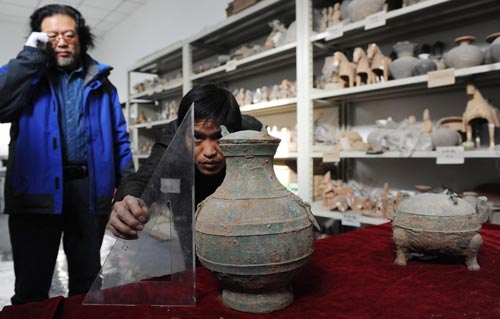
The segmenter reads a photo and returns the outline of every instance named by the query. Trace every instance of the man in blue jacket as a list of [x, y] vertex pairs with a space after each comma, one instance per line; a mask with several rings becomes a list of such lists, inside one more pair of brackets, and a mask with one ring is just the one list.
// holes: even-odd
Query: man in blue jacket
[[93, 47], [93, 36], [80, 13], [74, 8], [63, 5], [47, 5], [36, 10], [30, 17], [31, 33], [18, 56], [0, 69], [0, 122], [11, 122], [11, 138], [7, 168], [5, 194], [5, 211], [9, 216], [9, 226], [16, 278], [14, 295], [11, 300], [13, 304], [47, 299], [61, 238], [68, 263], [69, 283], [69, 295], [87, 292], [100, 270], [100, 249], [114, 191], [120, 180], [133, 172], [132, 156], [125, 122], [115, 88], [108, 79], [111, 67], [94, 61], [87, 53], [87, 49]]

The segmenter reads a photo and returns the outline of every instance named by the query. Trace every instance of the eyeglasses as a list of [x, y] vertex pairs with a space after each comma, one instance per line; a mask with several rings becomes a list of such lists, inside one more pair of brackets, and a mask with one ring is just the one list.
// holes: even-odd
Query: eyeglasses
[[49, 40], [52, 44], [57, 44], [62, 38], [66, 43], [70, 44], [73, 43], [76, 39], [78, 34], [74, 31], [66, 31], [62, 33], [50, 32], [47, 33]]

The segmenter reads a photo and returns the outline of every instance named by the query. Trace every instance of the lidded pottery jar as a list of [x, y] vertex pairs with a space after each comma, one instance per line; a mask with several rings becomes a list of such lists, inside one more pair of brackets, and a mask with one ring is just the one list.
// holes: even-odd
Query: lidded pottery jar
[[416, 62], [412, 71], [412, 75], [423, 75], [428, 73], [428, 72], [437, 70], [437, 65], [431, 58], [430, 54], [428, 53], [422, 53], [418, 55], [418, 61]]
[[466, 264], [469, 270], [480, 270], [477, 260], [477, 255], [483, 239], [479, 233], [482, 223], [488, 219], [486, 197], [477, 197], [476, 208], [456, 195], [446, 191], [440, 194], [425, 193], [416, 195], [405, 200], [399, 205], [396, 213], [392, 216], [393, 238], [397, 248], [397, 256], [395, 263], [402, 266], [406, 265], [412, 253], [422, 254], [427, 256], [446, 255], [464, 256]]
[[211, 270], [223, 284], [222, 301], [226, 306], [241, 311], [259, 313], [270, 312], [284, 308], [293, 302], [293, 293], [291, 287], [291, 281], [311, 257], [314, 248], [313, 239], [313, 226], [319, 229], [318, 225], [308, 206], [300, 198], [289, 191], [277, 180], [273, 168], [273, 158], [280, 140], [269, 135], [264, 131], [241, 131], [225, 135], [218, 141], [226, 160], [226, 176], [220, 187], [199, 205], [195, 216], [196, 246], [197, 255], [203, 266]]
[[491, 34], [486, 37], [486, 41], [490, 43], [490, 45], [487, 50], [490, 57], [493, 63], [500, 62], [500, 32], [496, 32]]
[[450, 128], [446, 126], [441, 126], [432, 131], [431, 136], [432, 143], [434, 147], [440, 147], [455, 146], [461, 144], [461, 136], [457, 131]]
[[475, 40], [475, 36], [463, 36], [455, 39], [455, 42], [459, 45], [454, 48], [450, 50], [446, 53], [444, 57], [445, 63], [448, 67], [457, 68], [463, 68], [481, 65], [483, 61], [483, 54], [480, 48], [471, 43]]
[[401, 41], [403, 42], [398, 42], [393, 46], [393, 50], [397, 53], [398, 58], [393, 61], [389, 64], [389, 68], [392, 75], [395, 79], [398, 79], [412, 76], [413, 69], [418, 61], [418, 59], [414, 57], [415, 47], [416, 49], [417, 44], [406, 41]]

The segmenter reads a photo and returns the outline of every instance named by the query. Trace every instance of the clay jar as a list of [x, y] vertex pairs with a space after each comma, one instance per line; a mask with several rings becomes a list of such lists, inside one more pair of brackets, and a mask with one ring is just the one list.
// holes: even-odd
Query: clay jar
[[434, 147], [438, 147], [455, 146], [461, 142], [461, 138], [460, 134], [456, 131], [449, 128], [445, 126], [442, 126], [432, 131], [431, 136], [432, 143]]
[[382, 10], [385, 4], [385, 0], [353, 0], [348, 6], [349, 16], [353, 22], [361, 20], [365, 18], [370, 15], [374, 14]]
[[240, 311], [259, 313], [270, 312], [284, 308], [293, 302], [293, 293], [290, 285], [293, 278], [308, 261], [313, 253], [313, 225], [319, 228], [315, 219], [310, 210], [299, 197], [289, 191], [277, 180], [273, 168], [273, 157], [280, 140], [269, 135], [266, 130], [260, 131], [242, 131], [225, 135], [218, 141], [226, 159], [226, 176], [220, 187], [199, 205], [195, 217], [196, 243], [196, 252], [202, 264], [216, 275], [223, 284], [222, 301], [226, 306]]
[[446, 66], [458, 69], [459, 68], [463, 68], [481, 65], [483, 60], [483, 54], [480, 48], [471, 43], [475, 40], [475, 36], [463, 36], [455, 39], [455, 41], [458, 45], [454, 48], [449, 51], [445, 54], [444, 59]]
[[390, 63], [389, 68], [393, 78], [398, 79], [412, 76], [413, 69], [418, 61], [418, 59], [414, 57], [414, 52], [417, 44], [407, 41], [397, 42], [393, 47], [393, 49], [399, 57]]
[[437, 70], [437, 66], [435, 62], [431, 59], [430, 54], [426, 53], [422, 53], [418, 55], [418, 61], [416, 62], [414, 67], [412, 71], [412, 75], [423, 75], [428, 73], [428, 72]]
[[500, 62], [500, 32], [496, 32], [491, 34], [486, 37], [486, 41], [490, 43], [490, 45], [488, 48], [488, 53], [492, 62]]

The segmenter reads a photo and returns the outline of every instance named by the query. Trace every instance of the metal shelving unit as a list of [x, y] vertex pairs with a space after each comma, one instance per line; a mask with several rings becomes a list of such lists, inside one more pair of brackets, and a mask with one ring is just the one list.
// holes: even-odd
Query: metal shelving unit
[[[328, 91], [313, 88], [313, 74], [314, 60], [325, 55], [325, 50], [332, 53], [336, 48], [362, 46], [382, 40], [397, 41], [410, 34], [423, 36], [435, 29], [452, 30], [463, 24], [464, 16], [468, 21], [493, 20], [500, 15], [500, 2], [493, 0], [429, 0], [385, 13], [379, 13], [362, 21], [343, 25], [318, 34], [312, 31], [313, 0], [264, 0], [251, 7], [222, 21], [183, 41], [178, 42], [143, 59], [129, 69], [129, 85], [130, 74], [136, 72], [143, 73], [166, 74], [175, 70], [182, 70], [182, 81], [156, 92], [143, 92], [129, 96], [127, 111], [133, 99], [158, 100], [184, 95], [198, 81], [217, 81], [223, 83], [255, 77], [274, 69], [285, 68], [295, 69], [297, 84], [297, 97], [243, 106], [241, 111], [255, 116], [296, 112], [298, 134], [297, 151], [277, 156], [278, 161], [296, 161], [298, 180], [299, 195], [306, 201], [313, 202], [313, 159], [324, 159], [325, 152], [316, 151], [313, 146], [313, 117], [315, 109], [339, 102], [372, 101], [383, 98], [404, 98], [409, 94], [416, 96], [431, 92], [458, 91], [458, 86], [472, 79], [480, 83], [497, 83], [500, 79], [500, 63], [482, 65], [476, 67], [454, 70], [456, 84], [428, 89], [429, 76], [424, 75], [357, 87]], [[198, 74], [193, 73], [193, 66], [222, 54], [227, 54], [239, 46], [266, 37], [271, 29], [268, 24], [273, 18], [289, 23], [295, 19], [297, 30], [296, 41], [238, 60], [232, 60], [222, 65]], [[408, 158], [406, 154], [399, 152], [389, 152], [379, 155], [368, 155], [362, 152], [341, 152], [338, 159]], [[478, 150], [464, 152], [464, 158], [499, 158], [500, 151]], [[133, 137], [137, 142], [140, 131], [163, 126], [163, 121], [144, 124], [130, 125]], [[409, 158], [437, 158], [437, 152], [413, 152]], [[338, 218], [342, 216], [324, 212], [317, 213]], [[135, 159], [145, 158], [145, 154], [136, 154]], [[380, 25], [374, 28], [373, 21], [377, 19]], [[319, 5], [328, 5], [324, 1]]]

